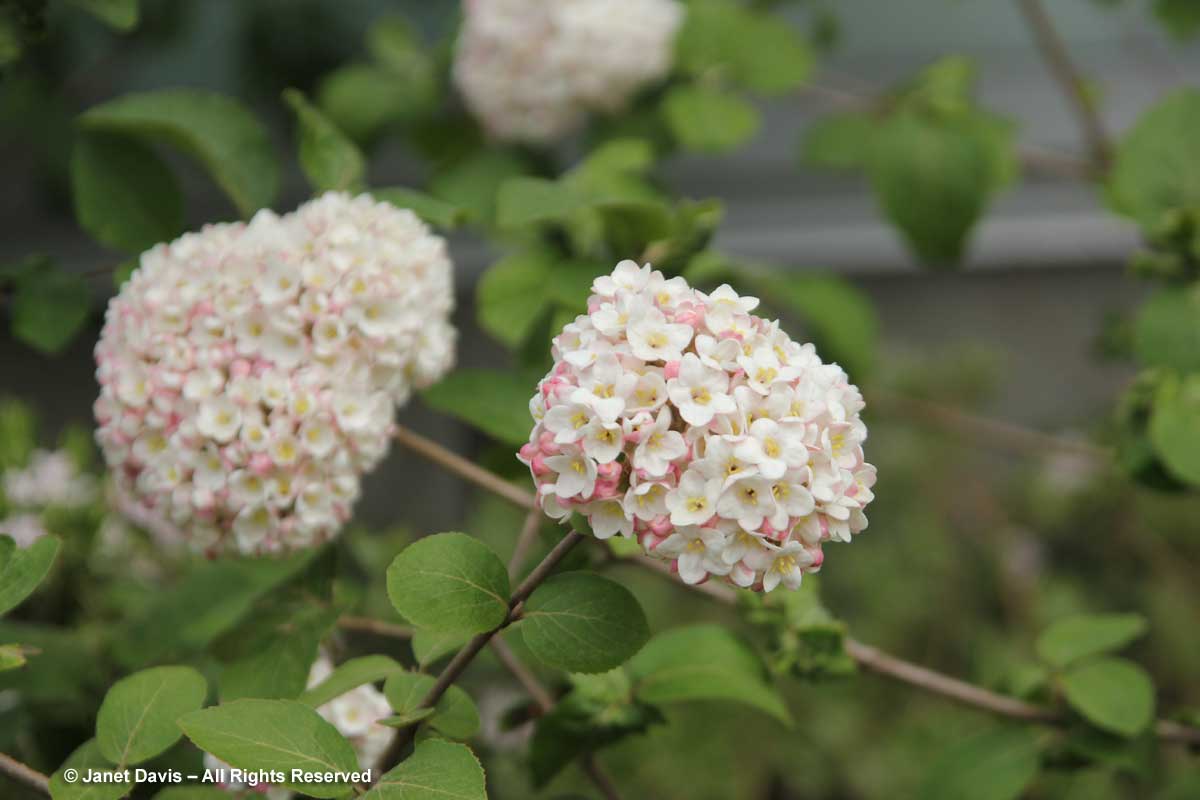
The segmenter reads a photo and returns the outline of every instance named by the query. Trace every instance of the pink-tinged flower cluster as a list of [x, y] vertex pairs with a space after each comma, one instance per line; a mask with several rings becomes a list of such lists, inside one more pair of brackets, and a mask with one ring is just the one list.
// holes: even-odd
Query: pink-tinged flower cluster
[[674, 39], [683, 19], [683, 6], [673, 0], [468, 0], [454, 60], [454, 79], [471, 111], [495, 139], [548, 144], [581, 127], [590, 113], [621, 111], [638, 89], [665, 76], [671, 67]]
[[876, 469], [864, 461], [862, 445], [868, 432], [860, 417], [863, 399], [840, 366], [822, 363], [811, 344], [797, 344], [774, 322], [753, 315], [758, 299], [739, 296], [726, 284], [708, 295], [632, 261], [622, 261], [611, 275], [596, 278], [587, 310], [553, 340], [554, 366], [529, 404], [536, 424], [519, 458], [531, 468], [541, 509], [556, 520], [582, 512], [597, 537], [637, 536], [648, 554], [672, 561], [683, 581], [694, 584], [716, 575], [740, 586], [772, 591], [780, 583], [796, 589], [804, 572], [815, 572], [823, 562], [822, 543], [830, 539], [845, 542], [868, 525], [863, 509], [871, 501]]
[[452, 366], [456, 333], [448, 318], [453, 306], [452, 269], [444, 242], [412, 213], [363, 196], [329, 193], [282, 217], [263, 210], [249, 222], [210, 226], [143, 253], [139, 267], [109, 306], [96, 353], [101, 394], [95, 405], [97, 438], [119, 490], [144, 511], [178, 529], [193, 548], [213, 555], [225, 552], [270, 553], [311, 546], [336, 535], [360, 492], [360, 478], [388, 451], [395, 407], [408, 399], [413, 388], [431, 384]]

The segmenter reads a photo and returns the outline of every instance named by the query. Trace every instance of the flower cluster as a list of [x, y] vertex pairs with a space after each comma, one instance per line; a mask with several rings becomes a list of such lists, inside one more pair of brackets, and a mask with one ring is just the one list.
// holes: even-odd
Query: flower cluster
[[726, 284], [708, 295], [632, 261], [622, 261], [611, 275], [595, 279], [588, 309], [554, 339], [554, 366], [529, 404], [536, 424], [520, 455], [535, 479], [540, 507], [550, 516], [561, 520], [575, 511], [586, 515], [596, 537], [637, 536], [648, 553], [672, 561], [684, 582], [699, 583], [712, 574], [747, 588], [798, 587], [803, 573], [819, 569], [824, 540], [845, 541], [868, 525], [863, 508], [871, 501], [876, 469], [864, 461], [862, 445], [868, 433], [859, 416], [863, 398], [838, 365], [822, 363], [811, 344], [794, 343], [778, 324], [750, 314], [759, 300], [738, 295]]
[[[365, 770], [374, 768], [394, 737], [396, 729], [382, 725], [379, 721], [392, 715], [392, 711], [383, 693], [370, 684], [365, 684], [342, 694], [317, 709], [318, 714], [335, 727], [352, 745], [361, 768]], [[231, 794], [249, 791], [265, 796], [266, 800], [288, 800], [295, 795], [290, 791], [276, 786], [258, 784], [250, 785], [228, 779], [230, 766], [216, 757], [205, 753], [205, 768], [211, 770], [225, 769], [226, 780], [217, 783]], [[311, 688], [323, 682], [333, 671], [334, 667], [328, 656], [323, 651], [311, 668], [307, 686]]]
[[65, 450], [49, 451], [38, 449], [31, 454], [28, 464], [23, 468], [11, 468], [4, 472], [0, 485], [3, 489], [4, 505], [11, 514], [0, 521], [0, 535], [9, 535], [19, 547], [27, 547], [47, 533], [42, 521], [41, 512], [46, 508], [79, 509], [96, 501], [98, 492], [95, 478], [79, 470], [72, 456]]
[[674, 38], [683, 18], [683, 7], [675, 0], [512, 0], [469, 0], [455, 56], [454, 78], [467, 104], [492, 136], [502, 140], [549, 143], [581, 127], [590, 111], [611, 112], [621, 110], [640, 87], [664, 76], [670, 70]]
[[101, 394], [95, 405], [97, 438], [119, 490], [148, 513], [178, 529], [193, 548], [212, 555], [229, 551], [256, 554], [306, 547], [335, 535], [360, 492], [360, 479], [389, 449], [394, 407], [450, 369], [456, 334], [447, 317], [453, 306], [452, 271], [445, 244], [413, 214], [363, 196], [329, 193], [282, 217], [262, 210], [248, 223], [213, 225], [143, 253], [139, 267], [109, 305], [96, 353]]

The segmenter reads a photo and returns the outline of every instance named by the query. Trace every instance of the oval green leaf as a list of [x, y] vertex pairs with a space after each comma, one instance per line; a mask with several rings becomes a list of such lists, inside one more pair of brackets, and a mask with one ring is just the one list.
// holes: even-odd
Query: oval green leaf
[[179, 717], [202, 708], [207, 692], [207, 682], [201, 674], [189, 667], [168, 666], [147, 669], [124, 678], [110, 688], [98, 712], [96, 728], [96, 740], [103, 756], [120, 767], [136, 765], [165, 751], [183, 736], [177, 724]]
[[393, 605], [401, 615], [417, 626], [442, 631], [478, 633], [494, 629], [503, 623], [508, 614], [509, 582], [505, 565], [485, 544], [463, 533], [443, 533], [424, 538], [410, 545], [396, 557], [387, 570], [387, 591]]
[[0, 535], [0, 615], [14, 608], [29, 596], [47, 575], [58, 553], [60, 542], [57, 537], [45, 536], [37, 540], [27, 548], [17, 548], [11, 537]]
[[89, 770], [104, 771], [111, 771], [115, 769], [102, 755], [95, 739], [90, 739], [76, 749], [50, 778], [49, 787], [52, 800], [116, 800], [128, 794], [133, 788], [132, 782], [98, 783], [84, 783], [77, 778], [71, 782], [67, 782], [63, 776], [65, 770], [72, 769], [81, 774], [87, 774]]
[[377, 785], [363, 796], [361, 800], [448, 800], [487, 800], [484, 769], [470, 749], [464, 745], [431, 739], [417, 744], [412, 755], [396, 767], [383, 775]]
[[317, 191], [356, 191], [361, 190], [366, 169], [366, 161], [360, 149], [297, 89], [284, 90], [283, 98], [295, 113], [298, 123], [297, 141], [301, 166], [313, 189]]
[[1153, 683], [1143, 669], [1131, 662], [1116, 658], [1101, 658], [1073, 667], [1061, 677], [1063, 692], [1070, 706], [1096, 726], [1110, 732], [1131, 738], [1146, 729], [1153, 719], [1155, 704]]
[[663, 101], [662, 112], [666, 123], [672, 134], [682, 147], [690, 151], [707, 152], [721, 152], [730, 150], [744, 143], [757, 133], [761, 125], [761, 116], [757, 108], [736, 95], [714, 88], [698, 85], [688, 86], [684, 85], [671, 90]]
[[1200, 485], [1200, 374], [1193, 374], [1181, 379], [1172, 378], [1164, 382], [1155, 396], [1149, 428], [1150, 440], [1169, 473], [1180, 480], [1195, 485]]
[[919, 796], [928, 800], [1016, 800], [1037, 774], [1039, 762], [1036, 732], [1024, 725], [999, 728], [968, 737], [953, 744], [933, 761]]
[[403, 672], [404, 667], [391, 658], [381, 655], [369, 655], [351, 659], [339, 665], [320, 683], [301, 694], [297, 700], [311, 707], [316, 708], [359, 686], [383, 680], [396, 673]]
[[1146, 619], [1139, 614], [1096, 614], [1092, 615], [1077, 615], [1059, 620], [1049, 627], [1037, 640], [1036, 649], [1039, 657], [1052, 666], [1063, 667], [1082, 658], [1119, 649], [1143, 634], [1147, 628]]

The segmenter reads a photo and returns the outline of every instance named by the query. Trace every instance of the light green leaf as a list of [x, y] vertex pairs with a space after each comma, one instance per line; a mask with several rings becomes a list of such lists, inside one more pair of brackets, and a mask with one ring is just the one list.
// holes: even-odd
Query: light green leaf
[[362, 188], [366, 169], [365, 159], [358, 147], [319, 110], [311, 104], [299, 90], [289, 89], [283, 92], [284, 101], [293, 109], [299, 125], [297, 137], [300, 163], [312, 187], [318, 192], [335, 190], [357, 192]]
[[17, 548], [12, 538], [5, 535], [0, 535], [0, 615], [5, 614], [24, 600], [33, 592], [49, 572], [59, 550], [60, 540], [53, 536], [43, 536], [26, 548]]
[[357, 142], [367, 142], [380, 135], [389, 124], [406, 120], [426, 110], [432, 99], [431, 87], [403, 81], [385, 67], [356, 63], [343, 66], [325, 75], [318, 84], [315, 99], [322, 112], [341, 130]]
[[535, 391], [537, 380], [541, 377], [509, 370], [457, 369], [437, 384], [425, 390], [421, 396], [430, 407], [452, 415], [478, 428], [503, 443], [518, 446], [526, 442], [533, 425], [529, 410], [529, 402]]
[[433, 195], [467, 210], [472, 219], [480, 223], [490, 224], [495, 215], [497, 190], [508, 179], [526, 172], [525, 161], [514, 154], [494, 149], [484, 149], [444, 170], [435, 176], [430, 183], [430, 190]]
[[156, 244], [174, 239], [184, 228], [182, 197], [170, 169], [152, 150], [136, 140], [100, 133], [84, 133], [76, 138], [71, 161], [71, 174], [75, 212], [81, 226], [100, 242], [110, 247], [133, 252], [141, 252]]
[[391, 658], [381, 655], [368, 655], [350, 659], [339, 665], [319, 684], [307, 690], [299, 696], [298, 701], [315, 708], [319, 707], [341, 695], [361, 685], [378, 682], [404, 670], [403, 666]]
[[629, 664], [637, 697], [647, 703], [667, 703], [698, 700], [722, 700], [742, 703], [763, 711], [786, 723], [790, 723], [790, 716], [782, 697], [768, 681], [764, 664], [751, 648], [725, 628], [714, 625], [695, 625], [673, 629], [655, 636]]
[[27, 653], [25, 648], [19, 644], [4, 644], [0, 646], [0, 672], [21, 668], [27, 663]]
[[134, 29], [138, 23], [139, 15], [138, 0], [70, 0], [73, 4], [85, 10], [115, 30], [123, 32], [128, 32]]
[[421, 668], [426, 668], [437, 661], [461, 648], [469, 639], [471, 635], [458, 632], [441, 632], [417, 628], [414, 633], [411, 643], [414, 657]]
[[476, 304], [480, 326], [504, 344], [514, 347], [525, 341], [540, 321], [549, 299], [550, 279], [553, 263], [551, 255], [535, 250], [512, 254], [496, 263], [485, 272], [477, 285]]
[[479, 540], [462, 533], [442, 533], [421, 539], [405, 548], [386, 570], [388, 595], [397, 611], [416, 626], [447, 631], [478, 633], [497, 628], [507, 618], [510, 589], [506, 568], [494, 552]]
[[[244, 699], [191, 713], [179, 720], [179, 725], [190, 740], [202, 749], [235, 767], [252, 770], [279, 770], [290, 774], [292, 768], [317, 773], [332, 772], [356, 772], [360, 768], [353, 747], [333, 726], [307, 705], [294, 701], [254, 699]], [[352, 789], [348, 783], [301, 784], [284, 781], [283, 786], [320, 798], [341, 797]]]
[[[480, 720], [475, 704], [467, 693], [459, 687], [451, 686], [438, 702], [429, 720], [429, 726], [454, 739], [469, 739], [479, 730]], [[426, 718], [421, 714], [421, 702], [435, 684], [433, 676], [412, 672], [400, 672], [389, 677], [383, 690], [392, 709], [401, 717], [407, 718], [410, 723]]]
[[1170, 95], [1144, 114], [1118, 145], [1110, 174], [1109, 195], [1116, 210], [1135, 219], [1144, 226], [1155, 226], [1165, 212], [1175, 209], [1200, 206], [1200, 158], [1195, 145], [1195, 133], [1200, 127], [1200, 89], [1183, 89]]
[[12, 331], [14, 336], [29, 345], [47, 354], [56, 354], [66, 347], [87, 321], [91, 300], [91, 294], [83, 275], [63, 271], [47, 260], [40, 260], [38, 268], [26, 270], [17, 280], [12, 300]]
[[603, 672], [621, 665], [638, 651], [649, 638], [648, 624], [638, 601], [627, 589], [615, 582], [592, 573], [568, 572], [550, 577], [526, 601], [519, 626], [526, 644], [536, 657], [548, 665], [572, 672], [589, 673]]
[[902, 111], [894, 115], [879, 128], [874, 139], [868, 171], [879, 204], [891, 222], [897, 226], [919, 258], [931, 266], [953, 266], [963, 257], [968, 234], [984, 210], [995, 175], [995, 166], [984, 143], [964, 127], [932, 120], [915, 113]]
[[952, 744], [932, 763], [919, 796], [928, 800], [1016, 800], [1037, 774], [1039, 762], [1036, 732], [1027, 727], [1005, 726], [971, 736]]
[[804, 132], [800, 150], [801, 161], [805, 164], [838, 169], [850, 169], [862, 167], [869, 157], [876, 122], [871, 116], [861, 113], [843, 113], [830, 115], [814, 121]]
[[1181, 379], [1172, 378], [1165, 381], [1155, 396], [1149, 429], [1150, 440], [1168, 472], [1177, 478], [1193, 485], [1200, 485], [1200, 374], [1191, 374]]
[[396, 767], [383, 775], [378, 784], [361, 798], [364, 800], [487, 800], [484, 770], [468, 746], [432, 739], [418, 743], [412, 755]]
[[1062, 689], [1068, 703], [1085, 718], [1100, 728], [1130, 738], [1146, 729], [1153, 719], [1155, 700], [1153, 683], [1143, 669], [1131, 662], [1116, 658], [1102, 658], [1087, 661], [1070, 669], [1061, 676]]
[[423, 708], [418, 708], [403, 714], [397, 714], [378, 720], [379, 724], [390, 727], [397, 728], [407, 728], [417, 724], [433, 715], [437, 709], [425, 707]]
[[203, 676], [192, 668], [179, 666], [167, 666], [147, 669], [124, 678], [113, 685], [106, 695], [97, 715], [96, 740], [101, 753], [111, 762], [121, 767], [137, 765], [167, 750], [183, 735], [176, 722], [183, 715], [201, 709], [207, 694], [207, 683]]
[[87, 774], [89, 770], [104, 771], [112, 771], [115, 767], [104, 758], [95, 739], [90, 739], [76, 749], [50, 778], [49, 788], [52, 800], [117, 800], [133, 790], [133, 782], [101, 783], [84, 783], [78, 779], [68, 783], [63, 776], [63, 772], [68, 769], [74, 769], [80, 774]]
[[505, 230], [511, 230], [534, 224], [563, 221], [576, 211], [586, 206], [587, 198], [566, 182], [526, 176], [508, 178], [499, 187], [497, 198], [497, 226]]
[[390, 187], [392, 188], [371, 189], [370, 193], [378, 200], [386, 202], [398, 207], [409, 209], [430, 225], [447, 230], [452, 230], [462, 224], [467, 219], [465, 210], [455, 205], [418, 191], [402, 187]]
[[1193, 286], [1184, 288], [1163, 288], [1150, 297], [1139, 309], [1134, 325], [1133, 347], [1139, 361], [1145, 366], [1164, 366], [1184, 372], [1200, 371], [1200, 287]]
[[676, 87], [669, 92], [663, 102], [662, 111], [666, 123], [676, 140], [687, 150], [703, 152], [721, 152], [730, 150], [744, 143], [756, 134], [761, 124], [760, 114], [755, 107], [737, 96], [717, 89], [698, 85]]
[[792, 90], [805, 81], [811, 70], [813, 58], [810, 50], [799, 31], [777, 16], [743, 7], [729, 0], [698, 0], [690, 4], [676, 45], [679, 64], [683, 69], [696, 74], [720, 72], [749, 89], [766, 94], [777, 94]]
[[244, 217], [273, 203], [278, 185], [278, 168], [266, 129], [241, 103], [221, 94], [199, 89], [170, 89], [124, 95], [90, 109], [81, 116], [80, 123], [87, 129], [147, 137], [167, 143], [198, 159], [233, 201]]
[[1147, 628], [1147, 620], [1139, 614], [1094, 614], [1068, 617], [1057, 621], [1038, 637], [1036, 647], [1039, 657], [1051, 665], [1057, 667], [1064, 667], [1085, 657], [1117, 650], [1144, 634]]

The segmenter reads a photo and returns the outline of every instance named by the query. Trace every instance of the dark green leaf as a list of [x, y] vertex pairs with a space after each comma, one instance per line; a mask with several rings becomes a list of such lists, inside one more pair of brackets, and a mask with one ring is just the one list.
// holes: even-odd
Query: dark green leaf
[[5, 614], [24, 600], [33, 592], [49, 572], [59, 550], [60, 540], [53, 536], [43, 536], [26, 548], [17, 548], [11, 537], [0, 535], [0, 615]]
[[1200, 4], [1192, 0], [1156, 0], [1154, 4], [1154, 13], [1166, 29], [1178, 40], [1182, 41], [1190, 39], [1200, 32]]
[[102, 771], [112, 771], [115, 767], [104, 758], [95, 739], [90, 739], [75, 750], [55, 773], [51, 776], [49, 788], [52, 800], [116, 800], [128, 794], [133, 788], [132, 782], [96, 783], [84, 783], [78, 779], [68, 783], [63, 776], [65, 769], [73, 769], [79, 774], [88, 774], [89, 770]]
[[381, 681], [396, 673], [403, 672], [403, 667], [393, 659], [382, 655], [368, 655], [350, 659], [339, 665], [320, 683], [302, 693], [298, 698], [299, 702], [316, 708], [353, 689], [365, 684]]
[[129, 676], [115, 683], [106, 695], [98, 713], [96, 727], [96, 741], [103, 756], [120, 767], [137, 765], [167, 750], [183, 735], [176, 722], [183, 715], [201, 709], [207, 694], [207, 683], [203, 676], [190, 667], [168, 666], [148, 669]]
[[1070, 669], [1061, 676], [1062, 688], [1068, 703], [1085, 718], [1102, 729], [1124, 736], [1131, 737], [1143, 731], [1152, 722], [1155, 707], [1154, 686], [1148, 675], [1139, 666], [1123, 659], [1101, 658], [1087, 661]]
[[476, 427], [505, 444], [520, 445], [526, 442], [533, 425], [529, 410], [529, 402], [535, 391], [537, 379], [528, 374], [516, 373], [510, 370], [458, 369], [437, 384], [425, 390], [422, 395], [426, 403], [432, 408], [452, 415]]
[[388, 595], [398, 612], [415, 625], [423, 628], [466, 633], [479, 633], [497, 628], [507, 617], [510, 588], [506, 568], [496, 555], [481, 541], [462, 533], [443, 533], [423, 538], [410, 545], [398, 555], [387, 570]]
[[379, 783], [363, 796], [362, 800], [466, 800], [487, 800], [484, 770], [468, 746], [432, 739], [418, 743], [412, 755], [380, 778]]
[[318, 192], [331, 190], [356, 192], [362, 188], [366, 169], [366, 162], [359, 148], [319, 110], [308, 102], [301, 91], [293, 89], [284, 90], [283, 98], [296, 114], [298, 125], [298, 146], [300, 163], [312, 187]]
[[620, 584], [595, 574], [584, 572], [568, 572], [551, 577], [538, 587], [525, 603], [520, 627], [525, 643], [538, 659], [549, 665], [573, 672], [590, 673], [607, 671], [621, 665], [640, 649], [649, 637], [648, 625], [638, 600]]
[[1049, 627], [1037, 640], [1036, 647], [1039, 656], [1052, 666], [1063, 667], [1089, 656], [1118, 650], [1145, 633], [1147, 626], [1146, 618], [1138, 614], [1095, 614], [1091, 615], [1077, 615], [1059, 620]]
[[217, 93], [198, 89], [171, 89], [128, 94], [94, 107], [82, 115], [80, 122], [87, 129], [142, 136], [166, 142], [197, 158], [231, 198], [244, 217], [273, 203], [278, 185], [278, 168], [266, 130], [256, 118], [237, 101]]
[[253, 619], [250, 632], [237, 631], [237, 657], [225, 667], [220, 677], [220, 697], [222, 702], [245, 698], [294, 699], [304, 692], [312, 666], [317, 657], [320, 643], [334, 626], [338, 615], [336, 610], [314, 604], [297, 607], [284, 606], [270, 609]]
[[698, 85], [676, 87], [669, 92], [663, 102], [662, 109], [666, 123], [679, 144], [687, 150], [703, 152], [724, 152], [744, 143], [756, 134], [761, 124], [760, 114], [755, 107], [737, 96], [716, 89]]
[[1039, 763], [1036, 733], [1028, 727], [1006, 726], [968, 737], [950, 746], [932, 763], [919, 796], [931, 800], [1016, 800], [1036, 775]]
[[138, 23], [139, 15], [138, 0], [70, 0], [73, 4], [85, 10], [115, 30], [125, 32], [133, 30]]
[[17, 281], [12, 300], [12, 329], [14, 336], [44, 353], [56, 354], [66, 347], [86, 322], [90, 308], [91, 294], [83, 275], [63, 271], [44, 259], [38, 269], [26, 271]]

